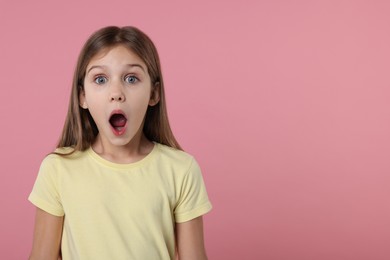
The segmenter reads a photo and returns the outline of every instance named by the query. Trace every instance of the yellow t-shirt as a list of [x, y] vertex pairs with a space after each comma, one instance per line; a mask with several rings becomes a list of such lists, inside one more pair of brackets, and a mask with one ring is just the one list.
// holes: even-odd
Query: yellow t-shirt
[[175, 259], [175, 240], [174, 231], [175, 223], [185, 222], [207, 213], [212, 207], [209, 201], [199, 166], [193, 157], [184, 152], [156, 143], [151, 153], [141, 160], [131, 164], [116, 164], [104, 159], [94, 152], [91, 148], [83, 152], [78, 152], [66, 157], [53, 154], [48, 155], [43, 161], [36, 181], [29, 198], [34, 205], [55, 216], [65, 216], [61, 246], [63, 260], [87, 259], [102, 260], [140, 259], [144, 260], [163, 259]]

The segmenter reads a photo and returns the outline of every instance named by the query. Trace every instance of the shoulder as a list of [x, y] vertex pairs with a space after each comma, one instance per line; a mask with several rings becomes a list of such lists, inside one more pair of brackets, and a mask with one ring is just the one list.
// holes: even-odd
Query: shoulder
[[173, 148], [162, 144], [156, 143], [156, 148], [159, 152], [160, 158], [168, 163], [174, 163], [180, 165], [188, 165], [194, 162], [195, 162], [195, 158], [190, 154], [184, 151]]
[[176, 177], [180, 176], [184, 177], [189, 174], [193, 173], [198, 174], [201, 172], [199, 165], [194, 156], [186, 152], [165, 145], [159, 144], [155, 144], [157, 145], [156, 149], [158, 150], [159, 158], [159, 167], [161, 168], [168, 169], [173, 172]]
[[52, 178], [60, 181], [63, 177], [70, 176], [69, 174], [74, 172], [78, 172], [82, 169], [89, 166], [88, 161], [87, 151], [82, 152], [78, 151], [74, 151], [72, 147], [56, 148], [52, 153], [48, 154], [42, 161], [40, 166], [38, 175], [47, 178]]
[[64, 163], [76, 160], [81, 158], [86, 154], [85, 150], [84, 152], [80, 151], [75, 151], [73, 147], [60, 147], [62, 148], [57, 148], [52, 152], [45, 157], [42, 161], [41, 166], [52, 165], [60, 165]]

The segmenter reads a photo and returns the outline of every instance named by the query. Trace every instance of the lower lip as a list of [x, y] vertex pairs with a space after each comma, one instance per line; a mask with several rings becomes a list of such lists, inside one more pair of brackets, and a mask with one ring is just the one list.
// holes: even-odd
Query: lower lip
[[125, 126], [118, 128], [120, 129], [116, 128], [115, 128], [111, 126], [111, 130], [113, 131], [114, 135], [119, 136], [123, 135], [125, 132], [127, 127], [127, 123]]

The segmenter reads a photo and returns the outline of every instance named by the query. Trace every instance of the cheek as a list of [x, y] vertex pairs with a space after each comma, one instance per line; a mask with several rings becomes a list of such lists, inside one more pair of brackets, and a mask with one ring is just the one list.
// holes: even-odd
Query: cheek
[[95, 99], [87, 99], [88, 107], [88, 109], [91, 115], [95, 122], [99, 122], [100, 121], [103, 119], [104, 111], [104, 106], [103, 106], [100, 104], [102, 103]]
[[85, 91], [85, 99], [89, 106], [93, 106], [94, 108], [98, 108], [100, 103], [101, 106], [107, 99], [108, 99], [107, 94], [102, 91], [91, 90], [91, 89], [86, 88]]
[[129, 100], [131, 117], [137, 120], [142, 121], [145, 116], [148, 107], [149, 101], [149, 96], [145, 95], [141, 96], [138, 96], [136, 99], [135, 97], [130, 100]]
[[[133, 115], [133, 116], [142, 117], [142, 119], [145, 115], [148, 107], [148, 99], [143, 99], [142, 102], [139, 102], [133, 103], [131, 111], [132, 111]], [[138, 101], [140, 101], [139, 99]]]
[[150, 96], [150, 92], [146, 91], [147, 90], [144, 90], [140, 91], [134, 92], [127, 96], [126, 98], [129, 104], [133, 106], [135, 109], [135, 107], [139, 108], [147, 106], [149, 104]]

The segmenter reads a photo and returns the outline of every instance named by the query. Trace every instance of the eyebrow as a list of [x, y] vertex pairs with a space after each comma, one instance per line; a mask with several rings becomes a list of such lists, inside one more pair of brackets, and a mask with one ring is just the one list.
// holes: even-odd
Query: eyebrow
[[[91, 67], [87, 70], [87, 74], [93, 69], [97, 68], [104, 69], [108, 66], [102, 65], [95, 65]], [[145, 72], [145, 70], [141, 64], [126, 64], [127, 67], [138, 67], [143, 71]]]

